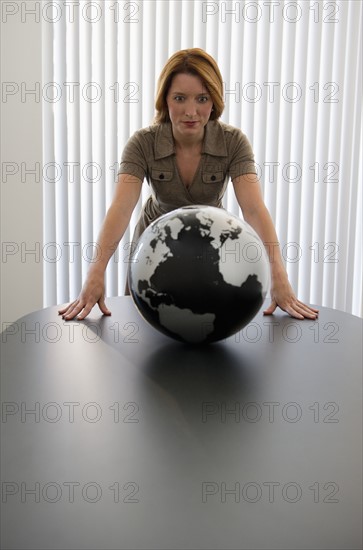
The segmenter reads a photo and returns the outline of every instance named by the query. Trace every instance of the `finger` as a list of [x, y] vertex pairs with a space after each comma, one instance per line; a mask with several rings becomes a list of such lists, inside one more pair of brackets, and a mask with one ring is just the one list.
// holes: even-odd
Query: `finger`
[[293, 317], [299, 319], [309, 318], [310, 319], [316, 319], [317, 315], [314, 311], [310, 310], [310, 308], [304, 304], [298, 301], [297, 302], [290, 305], [285, 308], [281, 308], [283, 309]]
[[304, 315], [293, 308], [289, 306], [285, 308], [282, 308], [280, 305], [281, 309], [282, 309], [288, 313], [291, 317], [302, 320], [303, 318], [304, 320]]
[[82, 311], [85, 306], [83, 303], [79, 303], [79, 301], [77, 305], [76, 305], [67, 312], [62, 316], [64, 320], [68, 321], [73, 319]]
[[107, 307], [105, 303], [104, 298], [101, 298], [98, 303], [100, 309], [103, 314], [108, 316], [111, 315], [111, 312]]
[[77, 302], [72, 302], [63, 308], [58, 310], [58, 314], [61, 315], [65, 313], [69, 310], [73, 309], [74, 305]]
[[273, 300], [268, 308], [265, 310], [263, 312], [264, 315], [271, 315], [275, 311], [277, 307], [277, 303]]
[[317, 317], [319, 314], [319, 310], [317, 309], [306, 306], [304, 306], [308, 308], [308, 312], [313, 314]]
[[67, 316], [69, 316], [74, 310], [76, 306], [74, 305], [70, 306], [66, 309], [61, 311], [63, 312], [59, 313], [61, 314], [63, 319]]
[[84, 307], [82, 312], [77, 316], [77, 320], [82, 320], [86, 318], [90, 312], [95, 304], [93, 303], [89, 303], [88, 305], [87, 303], [85, 307]]
[[319, 313], [319, 309], [314, 308], [310, 306], [307, 306], [306, 304], [302, 304], [310, 310], [316, 312], [314, 313]]
[[314, 319], [318, 316], [319, 310], [318, 310], [307, 305], [299, 301], [297, 301], [298, 308], [297, 306], [298, 311], [302, 313], [305, 316], [309, 318]]

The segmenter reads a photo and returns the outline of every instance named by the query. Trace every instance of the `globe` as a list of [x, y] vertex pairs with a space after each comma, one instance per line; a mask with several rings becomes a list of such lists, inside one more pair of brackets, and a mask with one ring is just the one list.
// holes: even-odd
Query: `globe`
[[137, 308], [146, 321], [159, 331], [176, 340], [194, 344], [215, 342], [231, 336], [247, 325], [259, 311], [267, 293], [270, 280], [269, 262], [263, 243], [249, 224], [224, 209], [210, 206], [194, 205], [180, 208], [163, 215], [149, 225], [141, 235], [131, 259], [129, 274], [129, 285], [132, 298]]

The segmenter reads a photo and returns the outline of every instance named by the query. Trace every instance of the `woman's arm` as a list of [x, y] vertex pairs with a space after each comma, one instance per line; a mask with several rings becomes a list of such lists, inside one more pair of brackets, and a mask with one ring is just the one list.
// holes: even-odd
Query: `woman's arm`
[[142, 185], [142, 181], [134, 176], [126, 174], [121, 174], [117, 182], [113, 200], [104, 220], [97, 242], [97, 260], [92, 263], [89, 269], [86, 280], [79, 296], [76, 300], [64, 308], [59, 310], [59, 314], [66, 320], [74, 319], [77, 315], [79, 320], [84, 319], [89, 313], [97, 302], [103, 314], [110, 315], [111, 313], [106, 306], [104, 300], [105, 289], [104, 286], [104, 275], [109, 260], [115, 251], [129, 223], [133, 211], [138, 201], [140, 194]]
[[272, 302], [268, 309], [263, 312], [266, 314], [272, 314], [278, 306], [292, 316], [301, 319], [306, 318], [315, 319], [319, 311], [310, 307], [301, 302], [297, 299], [289, 282], [282, 259], [277, 236], [271, 217], [264, 203], [258, 178], [254, 173], [236, 177], [233, 181], [234, 188], [237, 200], [241, 208], [244, 218], [256, 231], [265, 245], [270, 260], [271, 276], [271, 296]]

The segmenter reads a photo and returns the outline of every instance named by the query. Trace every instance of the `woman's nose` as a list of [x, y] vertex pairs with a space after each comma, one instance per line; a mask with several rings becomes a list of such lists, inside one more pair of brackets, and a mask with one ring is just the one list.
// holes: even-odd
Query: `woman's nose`
[[196, 106], [194, 102], [190, 102], [185, 105], [185, 112], [186, 116], [190, 116], [190, 117], [195, 115], [197, 111]]

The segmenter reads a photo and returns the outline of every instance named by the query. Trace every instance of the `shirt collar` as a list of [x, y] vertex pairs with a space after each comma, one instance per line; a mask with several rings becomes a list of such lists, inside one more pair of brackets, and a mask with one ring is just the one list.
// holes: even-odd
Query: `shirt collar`
[[[228, 156], [224, 133], [221, 125], [218, 120], [208, 121], [206, 126], [205, 135], [203, 144], [202, 153], [206, 153], [215, 156], [221, 156], [226, 157]], [[155, 146], [155, 158], [156, 160], [167, 157], [175, 153], [174, 143], [173, 139], [171, 123], [161, 123], [156, 129]]]

